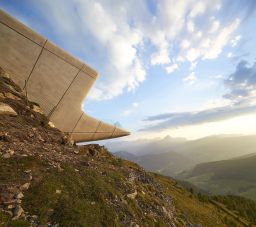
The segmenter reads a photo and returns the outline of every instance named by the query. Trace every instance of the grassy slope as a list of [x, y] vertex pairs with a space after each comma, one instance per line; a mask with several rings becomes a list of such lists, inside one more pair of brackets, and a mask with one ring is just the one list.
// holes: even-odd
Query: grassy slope
[[[95, 157], [80, 157], [90, 162], [94, 162], [94, 167], [83, 168], [80, 166], [74, 166], [79, 169], [78, 173], [73, 166], [67, 164], [62, 171], [59, 171], [48, 164], [34, 157], [27, 157], [8, 159], [0, 159], [0, 178], [2, 184], [17, 182], [23, 183], [27, 181], [27, 176], [23, 171], [30, 168], [35, 177], [29, 190], [25, 192], [25, 196], [22, 203], [24, 210], [31, 214], [38, 216], [37, 222], [42, 224], [51, 223], [58, 223], [62, 226], [125, 226], [124, 220], [130, 218], [141, 226], [167, 226], [164, 222], [164, 217], [160, 212], [158, 216], [153, 216], [149, 213], [145, 215], [145, 209], [141, 208], [142, 204], [148, 207], [148, 211], [152, 210], [151, 206], [160, 207], [166, 206], [166, 203], [157, 196], [158, 191], [153, 184], [142, 183], [138, 181], [132, 186], [137, 188], [138, 194], [135, 200], [127, 198], [126, 196], [131, 186], [127, 181], [127, 174], [130, 169], [143, 171], [133, 163], [120, 160], [110, 156], [104, 160], [95, 160]], [[150, 174], [154, 180], [162, 185], [166, 196], [172, 198], [176, 209], [176, 224], [181, 227], [187, 223], [201, 224], [204, 226], [225, 226], [224, 222], [227, 215], [219, 210], [213, 205], [207, 202], [200, 202], [198, 198], [177, 184], [174, 180], [158, 175]], [[11, 223], [9, 217], [1, 218], [6, 223]], [[229, 217], [230, 220], [239, 225], [236, 221]], [[101, 170], [95, 169], [96, 166], [100, 166]], [[60, 194], [56, 193], [56, 190], [61, 190]], [[17, 171], [13, 171], [14, 167]], [[21, 226], [20, 221], [18, 226]]]
[[188, 181], [205, 190], [209, 191], [213, 193], [222, 194], [235, 194], [256, 200], [256, 155], [252, 156], [239, 158], [234, 159], [207, 163], [198, 164], [195, 168], [180, 175], [181, 178]]

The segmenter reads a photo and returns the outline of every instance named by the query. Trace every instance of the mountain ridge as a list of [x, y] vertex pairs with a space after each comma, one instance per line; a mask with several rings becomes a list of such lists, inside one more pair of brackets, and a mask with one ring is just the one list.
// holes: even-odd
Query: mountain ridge
[[255, 176], [256, 168], [256, 153], [248, 155], [239, 157], [234, 159], [224, 160], [212, 162], [204, 163], [200, 163], [190, 170], [185, 171], [177, 176], [180, 179], [185, 180], [189, 182], [202, 189], [212, 193], [223, 194], [231, 194], [243, 196], [252, 199], [256, 200], [256, 174]]

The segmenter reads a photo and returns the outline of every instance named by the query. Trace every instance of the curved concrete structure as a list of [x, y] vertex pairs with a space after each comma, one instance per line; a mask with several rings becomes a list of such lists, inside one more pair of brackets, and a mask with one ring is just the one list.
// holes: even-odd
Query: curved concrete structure
[[4, 12], [0, 9], [0, 65], [5, 71], [9, 72], [12, 78], [27, 94], [29, 100], [37, 102], [53, 124], [62, 131], [70, 133], [76, 142], [81, 142], [114, 138], [130, 134], [126, 131], [91, 117], [82, 111], [82, 103], [89, 90], [90, 90], [98, 76], [96, 71], [84, 63], [69, 54], [29, 28]]

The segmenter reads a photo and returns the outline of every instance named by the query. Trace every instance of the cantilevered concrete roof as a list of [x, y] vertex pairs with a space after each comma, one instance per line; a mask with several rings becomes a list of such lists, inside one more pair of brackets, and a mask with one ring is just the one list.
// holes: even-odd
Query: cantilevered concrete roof
[[0, 66], [9, 73], [11, 77], [27, 94], [29, 100], [37, 102], [53, 124], [62, 131], [70, 133], [73, 138], [76, 142], [82, 142], [114, 138], [129, 135], [129, 132], [98, 120], [88, 115], [82, 111], [82, 102], [98, 77], [98, 73], [92, 68], [83, 62], [68, 53], [6, 13], [0, 9]]

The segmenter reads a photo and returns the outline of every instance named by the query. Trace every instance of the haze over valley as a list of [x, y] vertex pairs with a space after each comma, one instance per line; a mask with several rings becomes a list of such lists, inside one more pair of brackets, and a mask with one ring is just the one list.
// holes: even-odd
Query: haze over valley
[[123, 158], [134, 161], [138, 163], [148, 170], [158, 172], [167, 175], [174, 176], [181, 171], [189, 169], [200, 163], [224, 160], [229, 159], [249, 154], [256, 152], [256, 136], [252, 135], [246, 136], [226, 135], [212, 136], [203, 138], [196, 140], [187, 140], [183, 138], [174, 138], [167, 136], [162, 139], [153, 139], [130, 141], [106, 142], [105, 146], [111, 150], [114, 154]]

